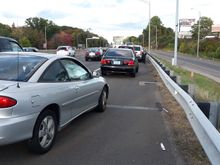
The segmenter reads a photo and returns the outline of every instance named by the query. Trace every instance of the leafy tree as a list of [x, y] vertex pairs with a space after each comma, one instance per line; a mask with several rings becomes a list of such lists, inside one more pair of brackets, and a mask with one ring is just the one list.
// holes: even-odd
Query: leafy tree
[[13, 29], [12, 27], [11, 36], [11, 37], [19, 41], [23, 36], [25, 36], [24, 28], [22, 27], [18, 27], [16, 28], [15, 26]]
[[32, 46], [28, 38], [26, 37], [22, 37], [19, 41], [19, 44], [20, 42], [21, 46], [26, 47], [31, 47]]
[[62, 31], [59, 33], [55, 34], [49, 42], [49, 46], [53, 48], [56, 48], [61, 45], [66, 45], [73, 46], [73, 40], [72, 35]]
[[7, 25], [5, 25], [1, 23], [0, 24], [0, 35], [3, 36], [10, 37], [11, 35], [11, 27]]
[[139, 44], [140, 43], [138, 38], [134, 36], [130, 36], [126, 38], [122, 41], [125, 43], [131, 42], [131, 43], [135, 44]]
[[[204, 16], [200, 18], [200, 38], [203, 38], [211, 33], [211, 30], [213, 23], [212, 19]], [[192, 37], [193, 39], [197, 39], [198, 38], [198, 34], [199, 20], [198, 20], [196, 24], [195, 24], [190, 28], [192, 28], [191, 33], [192, 33]]]
[[[151, 28], [151, 45], [152, 47], [156, 47], [156, 41], [157, 43], [157, 48], [162, 48], [169, 47], [169, 48], [173, 45], [174, 39], [174, 33], [172, 29], [171, 28], [167, 28], [163, 26], [162, 22], [158, 16], [153, 16], [155, 17], [152, 17], [150, 22]], [[143, 31], [144, 37], [144, 42], [146, 46], [148, 44], [149, 28], [149, 24]], [[143, 41], [143, 37], [139, 36], [139, 39], [140, 37]], [[157, 42], [156, 39], [156, 35], [157, 37]]]
[[46, 26], [48, 25], [48, 20], [47, 20], [43, 18], [33, 17], [34, 18], [29, 18], [25, 20], [26, 25], [32, 29], [36, 29], [38, 31], [44, 31]]

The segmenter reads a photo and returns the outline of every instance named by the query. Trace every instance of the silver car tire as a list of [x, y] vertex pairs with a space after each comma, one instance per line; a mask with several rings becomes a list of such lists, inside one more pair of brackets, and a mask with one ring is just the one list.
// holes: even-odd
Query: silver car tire
[[106, 87], [104, 87], [100, 96], [99, 101], [97, 108], [97, 111], [100, 112], [104, 112], [106, 110], [107, 100], [108, 96], [107, 95], [107, 91]]
[[33, 137], [28, 142], [29, 149], [33, 152], [38, 154], [42, 154], [48, 152], [52, 147], [55, 141], [55, 139], [57, 131], [57, 121], [55, 113], [49, 110], [45, 110], [47, 111], [42, 112], [36, 121], [33, 133]]

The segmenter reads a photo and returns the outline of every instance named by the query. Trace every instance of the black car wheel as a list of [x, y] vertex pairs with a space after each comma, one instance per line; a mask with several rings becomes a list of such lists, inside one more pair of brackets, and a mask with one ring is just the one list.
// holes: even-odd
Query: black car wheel
[[40, 154], [42, 154], [48, 152], [52, 147], [54, 143], [57, 131], [57, 121], [56, 116], [54, 112], [50, 110], [45, 110], [47, 111], [42, 112], [36, 121], [33, 133], [33, 138], [28, 141], [28, 145], [29, 149], [35, 153]]
[[101, 74], [102, 76], [106, 76], [107, 72], [106, 74], [106, 71], [101, 70]]
[[135, 71], [131, 73], [130, 72], [131, 77], [136, 77], [136, 71]]

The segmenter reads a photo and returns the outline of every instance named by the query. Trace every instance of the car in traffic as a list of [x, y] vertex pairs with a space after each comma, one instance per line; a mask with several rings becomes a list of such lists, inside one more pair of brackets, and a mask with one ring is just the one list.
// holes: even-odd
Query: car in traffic
[[85, 55], [85, 61], [92, 60], [99, 60], [100, 61], [102, 57], [103, 53], [103, 52], [102, 48], [96, 47], [91, 47], [93, 48], [88, 48]]
[[141, 45], [133, 45], [135, 53], [136, 56], [139, 62], [141, 62], [145, 63], [146, 59], [146, 53]]
[[19, 52], [23, 51], [23, 49], [21, 45], [14, 39], [7, 37], [0, 36], [0, 52]]
[[74, 119], [80, 115], [90, 110], [95, 110], [99, 112], [105, 111], [109, 91], [109, 87], [105, 79], [95, 72], [91, 72], [88, 68], [75, 58], [67, 56], [58, 56], [55, 54], [46, 54], [29, 52], [19, 53], [10, 53], [0, 53], [0, 138], [0, 145], [5, 145], [20, 141], [26, 140], [31, 151], [41, 154], [50, 150], [54, 143], [57, 133]]
[[58, 46], [57, 51], [56, 49], [56, 54], [59, 55], [71, 56], [74, 57], [75, 55], [75, 49], [73, 47], [69, 46]]
[[38, 52], [39, 50], [37, 48], [33, 47], [23, 47], [23, 50], [26, 52]]
[[106, 75], [108, 73], [127, 73], [131, 75], [133, 77], [135, 77], [139, 69], [139, 66], [138, 61], [133, 51], [129, 49], [125, 48], [109, 48], [101, 60], [101, 67], [100, 65], [102, 75]]

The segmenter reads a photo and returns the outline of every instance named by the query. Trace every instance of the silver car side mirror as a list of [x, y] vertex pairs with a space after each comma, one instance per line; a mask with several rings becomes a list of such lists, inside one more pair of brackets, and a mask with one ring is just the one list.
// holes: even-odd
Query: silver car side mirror
[[99, 77], [100, 75], [101, 74], [97, 71], [93, 71], [92, 73], [93, 77]]

